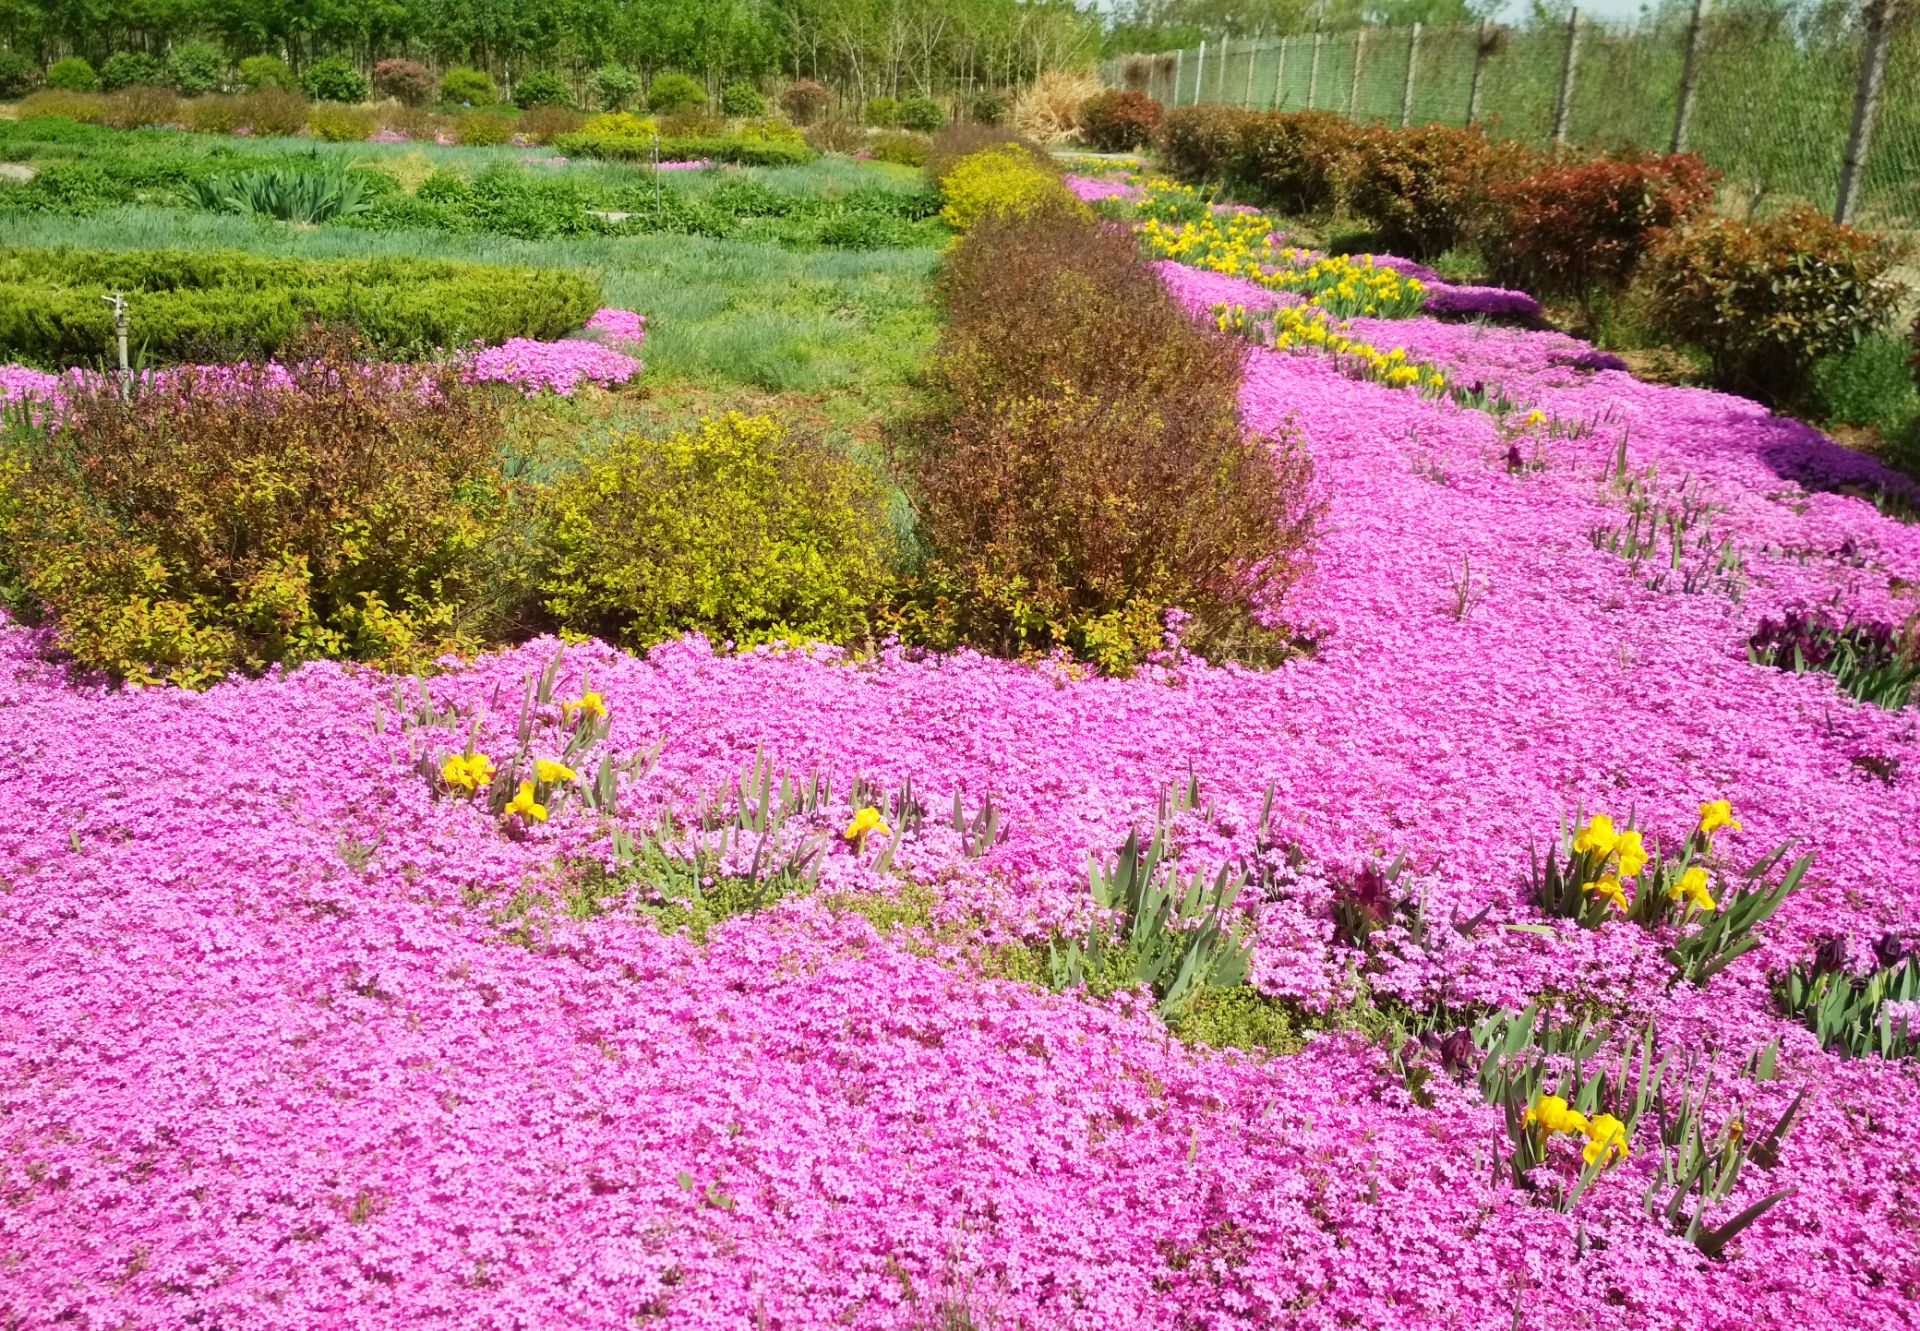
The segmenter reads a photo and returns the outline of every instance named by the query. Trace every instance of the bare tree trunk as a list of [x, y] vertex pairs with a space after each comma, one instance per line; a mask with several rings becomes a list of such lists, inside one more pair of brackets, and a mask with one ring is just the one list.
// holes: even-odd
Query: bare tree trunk
[[1694, 100], [1699, 52], [1706, 0], [1693, 0], [1683, 56], [1683, 63], [1677, 97], [1675, 119], [1669, 149], [1672, 154], [1684, 151]]
[[1484, 65], [1488, 51], [1488, 36], [1489, 20], [1483, 18], [1478, 25], [1474, 58], [1470, 83], [1466, 124], [1470, 128], [1480, 120]]
[[1578, 53], [1580, 30], [1580, 10], [1576, 7], [1569, 12], [1565, 53], [1559, 86], [1552, 135], [1552, 141], [1556, 148], [1564, 144], [1567, 134]]
[[1399, 120], [1399, 127], [1405, 129], [1409, 125], [1413, 105], [1419, 48], [1422, 25], [1417, 19], [1412, 26], [1408, 46], [1408, 54]]
[[1852, 120], [1836, 193], [1834, 220], [1843, 224], [1849, 222], [1854, 211], [1870, 145], [1892, 35], [1895, 0], [1871, 0], [1866, 16], [1866, 27], [1860, 72], [1856, 88]]

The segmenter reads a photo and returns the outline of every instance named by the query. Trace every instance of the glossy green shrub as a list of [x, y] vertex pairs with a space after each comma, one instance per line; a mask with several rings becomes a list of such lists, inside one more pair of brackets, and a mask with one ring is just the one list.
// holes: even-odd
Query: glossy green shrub
[[764, 117], [767, 112], [766, 99], [749, 83], [736, 83], [727, 86], [722, 93], [719, 105], [722, 113], [731, 117]]
[[291, 383], [261, 370], [239, 369], [214, 391], [179, 382], [144, 386], [125, 401], [111, 384], [71, 396], [58, 429], [16, 432], [8, 446], [8, 502], [0, 507], [0, 534], [16, 570], [14, 609], [52, 621], [58, 643], [79, 665], [134, 682], [204, 686], [234, 671], [340, 656], [403, 666], [478, 643], [486, 619], [488, 548], [502, 533], [510, 494], [500, 464], [501, 421], [492, 396], [461, 383], [452, 367], [400, 373], [358, 361], [351, 342], [323, 338], [292, 359]]
[[1173, 108], [1163, 116], [1154, 140], [1159, 161], [1171, 176], [1186, 183], [1201, 184], [1222, 181], [1237, 160], [1243, 126], [1252, 118], [1252, 113], [1209, 104]]
[[1088, 146], [1100, 152], [1125, 152], [1135, 150], [1150, 142], [1161, 118], [1162, 106], [1138, 91], [1108, 90], [1088, 99], [1082, 109], [1082, 137]]
[[864, 470], [828, 445], [787, 435], [775, 418], [730, 413], [661, 441], [626, 436], [551, 490], [543, 501], [552, 561], [541, 588], [547, 607], [565, 626], [640, 647], [696, 630], [741, 643], [815, 639], [844, 641], [859, 635], [885, 582], [884, 521], [876, 488]]
[[657, 114], [667, 114], [695, 107], [704, 107], [707, 102], [706, 90], [699, 82], [687, 75], [669, 72], [656, 76], [649, 87], [647, 101], [649, 110]]
[[928, 134], [936, 132], [946, 124], [948, 118], [945, 108], [933, 98], [922, 96], [906, 98], [900, 103], [897, 114], [897, 122], [900, 128], [913, 132]]
[[26, 56], [12, 50], [0, 49], [0, 100], [11, 100], [19, 98], [31, 90], [40, 80], [40, 72], [36, 64]]
[[99, 81], [95, 71], [89, 62], [79, 56], [68, 56], [56, 61], [47, 69], [44, 79], [45, 87], [51, 90], [74, 92], [91, 92], [98, 89]]
[[592, 81], [598, 104], [602, 110], [615, 112], [624, 110], [638, 101], [642, 90], [642, 82], [639, 75], [628, 67], [616, 64], [608, 64], [595, 71]]
[[299, 85], [297, 78], [283, 60], [273, 55], [256, 55], [243, 58], [236, 67], [240, 83], [248, 92], [269, 89], [290, 92], [298, 91]]
[[553, 338], [579, 327], [600, 304], [597, 283], [577, 273], [415, 259], [313, 260], [266, 258], [234, 253], [161, 250], [109, 252], [63, 249], [12, 249], [0, 254], [0, 355], [45, 364], [95, 364], [112, 346], [112, 323], [102, 293], [127, 292], [134, 348], [156, 361], [180, 360], [209, 347], [231, 346], [246, 354], [274, 354], [297, 339], [312, 321], [351, 326], [382, 350], [405, 354], [516, 337]]
[[490, 105], [498, 101], [497, 88], [491, 76], [484, 71], [470, 67], [456, 66], [447, 70], [441, 81], [439, 93], [445, 102], [457, 104], [468, 104], [475, 107]]
[[865, 105], [862, 117], [867, 125], [877, 128], [894, 128], [900, 125], [900, 102], [895, 98], [888, 96], [881, 96], [870, 99]]
[[99, 86], [109, 92], [133, 86], [159, 87], [167, 81], [165, 67], [157, 58], [144, 52], [124, 50], [111, 54], [101, 65], [99, 71]]
[[1899, 249], [1881, 236], [1832, 222], [1812, 209], [1797, 209], [1757, 224], [1715, 218], [1667, 235], [1648, 256], [1642, 274], [1650, 320], [1660, 333], [1705, 352], [1715, 384], [1772, 403], [1791, 405], [1803, 402], [1814, 364], [1851, 350], [1869, 335], [1887, 326], [1902, 292], [1893, 272]]
[[1360, 132], [1353, 122], [1332, 111], [1302, 111], [1249, 116], [1238, 122], [1224, 179], [1239, 193], [1284, 212], [1309, 214], [1333, 211], [1341, 204]]
[[352, 62], [342, 56], [328, 56], [316, 61], [306, 69], [302, 77], [302, 86], [309, 97], [322, 101], [357, 103], [367, 99], [371, 91], [370, 81]]
[[182, 96], [199, 97], [221, 90], [227, 67], [226, 59], [217, 48], [203, 42], [189, 42], [174, 48], [168, 55], [166, 69], [169, 85]]
[[512, 98], [514, 104], [524, 110], [542, 107], [572, 107], [574, 100], [572, 88], [561, 76], [550, 71], [537, 71], [522, 77], [514, 84]]

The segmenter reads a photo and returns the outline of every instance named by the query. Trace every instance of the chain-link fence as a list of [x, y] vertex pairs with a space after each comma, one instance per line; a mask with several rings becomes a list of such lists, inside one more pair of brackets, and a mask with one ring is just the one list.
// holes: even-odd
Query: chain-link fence
[[1628, 26], [1593, 21], [1576, 10], [1566, 23], [1527, 27], [1380, 28], [1220, 43], [1111, 61], [1102, 71], [1110, 84], [1138, 89], [1171, 106], [1207, 102], [1262, 109], [1325, 109], [1384, 124], [1478, 124], [1503, 137], [1667, 151], [1677, 144], [1702, 155], [1724, 174], [1722, 208], [1749, 217], [1803, 202], [1882, 230], [1920, 228], [1920, 0], [1865, 0], [1857, 4], [1745, 5], [1717, 10], [1704, 0], [1666, 8], [1659, 16]]

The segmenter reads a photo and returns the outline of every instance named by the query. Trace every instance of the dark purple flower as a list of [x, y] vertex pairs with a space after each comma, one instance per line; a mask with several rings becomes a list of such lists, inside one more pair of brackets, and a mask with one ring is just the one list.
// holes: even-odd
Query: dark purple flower
[[1816, 947], [1813, 963], [1814, 974], [1840, 973], [1847, 967], [1847, 944], [1844, 935], [1832, 934], [1822, 938]]
[[1878, 967], [1883, 970], [1896, 968], [1907, 955], [1904, 940], [1895, 933], [1888, 932], [1883, 934], [1873, 942], [1873, 951]]

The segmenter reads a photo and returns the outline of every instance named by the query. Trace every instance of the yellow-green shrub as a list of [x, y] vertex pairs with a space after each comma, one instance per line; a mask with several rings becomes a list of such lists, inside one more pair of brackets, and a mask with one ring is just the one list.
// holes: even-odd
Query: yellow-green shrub
[[20, 119], [56, 116], [63, 117], [82, 123], [104, 124], [106, 112], [105, 97], [95, 93], [53, 88], [46, 88], [30, 94], [19, 102], [16, 113]]
[[762, 142], [804, 144], [806, 139], [800, 130], [786, 121], [772, 117], [758, 117], [741, 120], [733, 131], [733, 137], [750, 142]]
[[552, 561], [541, 588], [548, 608], [568, 628], [643, 646], [695, 630], [743, 643], [785, 639], [843, 640], [859, 634], [886, 578], [883, 518], [876, 486], [864, 469], [828, 444], [787, 435], [776, 418], [729, 413], [664, 440], [624, 437], [552, 489], [543, 501]]
[[940, 217], [957, 231], [965, 231], [989, 215], [1025, 215], [1048, 203], [1074, 203], [1073, 197], [1056, 175], [1038, 162], [1028, 150], [1014, 145], [1003, 145], [978, 151], [960, 160], [946, 175], [941, 184], [944, 203]]
[[326, 142], [342, 143], [365, 141], [378, 127], [378, 117], [371, 111], [357, 107], [327, 102], [317, 102], [308, 110], [306, 128], [312, 136]]
[[507, 143], [514, 133], [516, 122], [512, 116], [491, 111], [469, 110], [458, 115], [455, 120], [454, 131], [459, 143], [464, 146], [496, 146]]
[[598, 114], [588, 118], [580, 128], [581, 133], [604, 135], [617, 138], [650, 139], [658, 132], [657, 122], [651, 118], [624, 111]]

